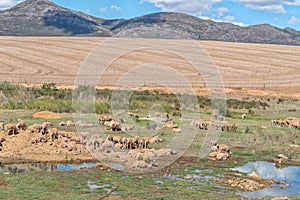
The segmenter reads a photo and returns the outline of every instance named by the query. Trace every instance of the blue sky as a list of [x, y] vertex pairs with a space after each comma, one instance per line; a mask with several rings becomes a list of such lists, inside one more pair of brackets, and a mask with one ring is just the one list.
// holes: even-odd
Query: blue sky
[[[240, 25], [252, 25], [266, 23], [282, 28], [291, 27], [300, 30], [300, 0], [78, 0], [74, 1], [66, 0], [51, 0], [55, 3], [61, 6], [86, 13], [97, 17], [110, 19], [115, 18], [131, 18], [151, 13], [166, 11], [184, 13], [202, 18], [211, 19], [219, 21], [231, 22]], [[8, 8], [16, 4], [20, 0], [0, 0], [0, 9]]]

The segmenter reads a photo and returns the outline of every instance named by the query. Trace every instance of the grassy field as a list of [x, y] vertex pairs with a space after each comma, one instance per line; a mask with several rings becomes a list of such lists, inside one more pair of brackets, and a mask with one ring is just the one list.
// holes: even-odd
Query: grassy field
[[[244, 199], [235, 194], [238, 190], [222, 186], [214, 181], [226, 174], [231, 174], [230, 167], [243, 164], [249, 160], [272, 160], [276, 154], [282, 153], [290, 158], [289, 164], [300, 165], [299, 149], [288, 147], [292, 144], [300, 144], [299, 130], [293, 128], [270, 126], [270, 119], [284, 118], [288, 116], [300, 117], [299, 111], [293, 112], [288, 111], [299, 107], [300, 102], [296, 100], [273, 98], [252, 97], [245, 99], [241, 98], [237, 99], [233, 98], [227, 101], [228, 107], [226, 121], [235, 122], [238, 126], [237, 132], [222, 132], [218, 142], [228, 144], [232, 150], [232, 156], [229, 160], [217, 162], [210, 161], [205, 158], [199, 159], [198, 154], [206, 134], [206, 130], [198, 130], [195, 138], [189, 149], [185, 152], [184, 156], [171, 165], [150, 174], [144, 174], [132, 175], [121, 172], [114, 171], [105, 167], [100, 167], [76, 171], [60, 172], [35, 172], [24, 174], [0, 174], [0, 199], [6, 199], [221, 199]], [[148, 114], [151, 105], [159, 103], [165, 106], [169, 113], [180, 111], [180, 107], [176, 107], [176, 98], [172, 95], [159, 95], [146, 91], [135, 93], [131, 99], [130, 108], [142, 117]], [[6, 106], [17, 101], [3, 103], [0, 115], [0, 120], [6, 123], [15, 123], [18, 118], [22, 118], [28, 125], [45, 121], [45, 119], [32, 118], [33, 113], [45, 109], [38, 106], [33, 102], [35, 98], [23, 98], [24, 105], [23, 109], [14, 109]], [[48, 91], [54, 98], [50, 99], [46, 104], [50, 110], [56, 107], [55, 101], [63, 98], [67, 102], [70, 97], [67, 90], [61, 97], [59, 90], [52, 89]], [[210, 98], [198, 96], [198, 99], [202, 106], [200, 111], [202, 119], [211, 119]], [[67, 112], [56, 113], [62, 118], [58, 119], [49, 119], [57, 128], [73, 132], [74, 128], [62, 128], [58, 126], [59, 121], [72, 120], [72, 109]], [[166, 141], [152, 147], [159, 148], [167, 144], [174, 135], [171, 129], [164, 128], [159, 135]], [[35, 101], [40, 101], [49, 95], [42, 89], [30, 89], [26, 96], [31, 97], [35, 94], [41, 96]], [[108, 98], [98, 99], [98, 103], [110, 101], [110, 92], [98, 90], [99, 97], [104, 97], [106, 93]], [[170, 116], [180, 125], [182, 122], [179, 116]], [[100, 187], [94, 190], [89, 189], [89, 182]], [[243, 113], [247, 114], [246, 120], [240, 119]], [[142, 120], [139, 125], [147, 125]], [[267, 129], [261, 129], [264, 125]], [[27, 106], [32, 104], [31, 109]], [[14, 89], [13, 92], [19, 93]]]

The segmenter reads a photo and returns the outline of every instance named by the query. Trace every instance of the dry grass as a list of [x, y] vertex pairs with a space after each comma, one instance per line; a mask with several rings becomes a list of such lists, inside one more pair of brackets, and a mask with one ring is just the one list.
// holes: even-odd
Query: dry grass
[[60, 119], [61, 117], [55, 113], [47, 111], [43, 111], [39, 112], [33, 113], [33, 117], [36, 118], [51, 119]]
[[[257, 94], [263, 96], [287, 96], [299, 98], [300, 94], [299, 88], [300, 82], [300, 47], [296, 46], [252, 44], [219, 42], [209, 41], [196, 41], [211, 57], [221, 75], [225, 85], [228, 88], [244, 88], [243, 92], [246, 94]], [[71, 86], [73, 84], [81, 65], [85, 60], [89, 53], [99, 44], [105, 40], [105, 38], [54, 37], [0, 37], [0, 81], [6, 81], [29, 84], [40, 84], [46, 82], [54, 82], [66, 86]], [[148, 48], [132, 51], [120, 56], [110, 64], [109, 68], [105, 71], [100, 82], [101, 86], [114, 86], [124, 75], [127, 71], [134, 70], [134, 66], [143, 66], [150, 63], [155, 63], [157, 71], [157, 63], [162, 65], [171, 67], [184, 76], [197, 89], [199, 93], [207, 94], [208, 90], [200, 90], [199, 88], [204, 86], [204, 81], [188, 62], [184, 60], [178, 55], [172, 53], [161, 49], [151, 49]], [[131, 75], [127, 74], [129, 82], [137, 81], [135, 77], [140, 77], [140, 81], [147, 83], [149, 88], [160, 86], [148, 84], [151, 78], [142, 75], [151, 73], [155, 74], [150, 68], [149, 71], [143, 72], [134, 71]], [[171, 84], [176, 84], [178, 77], [165, 75], [170, 71], [156, 72], [159, 74], [158, 79], [164, 79], [168, 78]], [[183, 41], [171, 41], [178, 44], [178, 49], [183, 49], [186, 51], [192, 51], [189, 46], [185, 46]], [[133, 39], [134, 42], [160, 43], [164, 40], [159, 40]], [[227, 89], [227, 93], [241, 93], [241, 91]], [[109, 55], [114, 53], [116, 49], [112, 47], [111, 51], [105, 52]]]

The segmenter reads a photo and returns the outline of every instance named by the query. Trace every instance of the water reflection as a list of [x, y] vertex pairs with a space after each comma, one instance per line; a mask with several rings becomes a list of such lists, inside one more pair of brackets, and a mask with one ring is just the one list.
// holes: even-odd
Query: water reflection
[[269, 196], [298, 196], [300, 191], [300, 167], [296, 166], [290, 166], [283, 168], [277, 168], [275, 163], [266, 162], [262, 161], [258, 161], [256, 162], [249, 162], [243, 166], [232, 168], [240, 172], [246, 173], [250, 173], [254, 171], [259, 175], [264, 178], [266, 178], [281, 182], [284, 182], [288, 184], [287, 186], [283, 185], [272, 185], [262, 190], [251, 192], [244, 192], [238, 193], [245, 197], [259, 198]]
[[40, 172], [41, 171], [60, 171], [77, 170], [83, 168], [92, 167], [97, 165], [94, 163], [73, 164], [68, 164], [40, 163], [27, 163], [25, 164], [18, 164], [4, 165], [0, 165], [0, 173], [4, 173], [7, 172], [15, 174], [20, 173]]

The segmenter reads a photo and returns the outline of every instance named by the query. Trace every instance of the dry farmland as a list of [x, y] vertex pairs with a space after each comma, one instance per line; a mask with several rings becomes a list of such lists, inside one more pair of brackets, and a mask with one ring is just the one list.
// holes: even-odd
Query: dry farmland
[[[218, 42], [210, 41], [196, 41], [211, 58], [222, 78], [226, 88], [244, 88], [244, 92], [251, 94], [279, 96], [288, 96], [299, 97], [300, 64], [300, 47], [294, 46], [272, 45]], [[38, 84], [46, 82], [53, 82], [65, 86], [69, 86], [73, 84], [81, 65], [89, 54], [96, 46], [101, 44], [107, 38], [91, 38], [41, 37], [0, 37], [0, 80], [12, 82], [32, 84]], [[178, 56], [162, 50], [141, 48], [120, 56], [111, 62], [107, 70], [103, 74], [99, 86], [114, 86], [123, 74], [132, 69], [132, 66], [142, 66], [148, 63], [160, 63], [175, 69], [181, 74], [183, 74], [196, 90], [200, 93], [205, 91], [198, 89], [206, 86], [203, 78], [195, 71], [191, 65]], [[149, 40], [139, 39], [140, 45], [150, 43], [159, 45], [163, 40]], [[193, 50], [188, 46], [184, 46], [182, 41], [174, 41], [171, 44], [179, 43], [178, 48], [186, 51]], [[176, 79], [169, 78], [172, 84], [176, 85]], [[107, 52], [107, 55], [113, 54], [115, 48]], [[159, 87], [149, 83], [148, 87]], [[166, 75], [161, 75], [160, 79], [166, 78]], [[120, 41], [120, 48], [122, 48], [122, 41]], [[228, 93], [235, 92], [228, 89]], [[129, 81], [132, 81], [129, 75]]]

